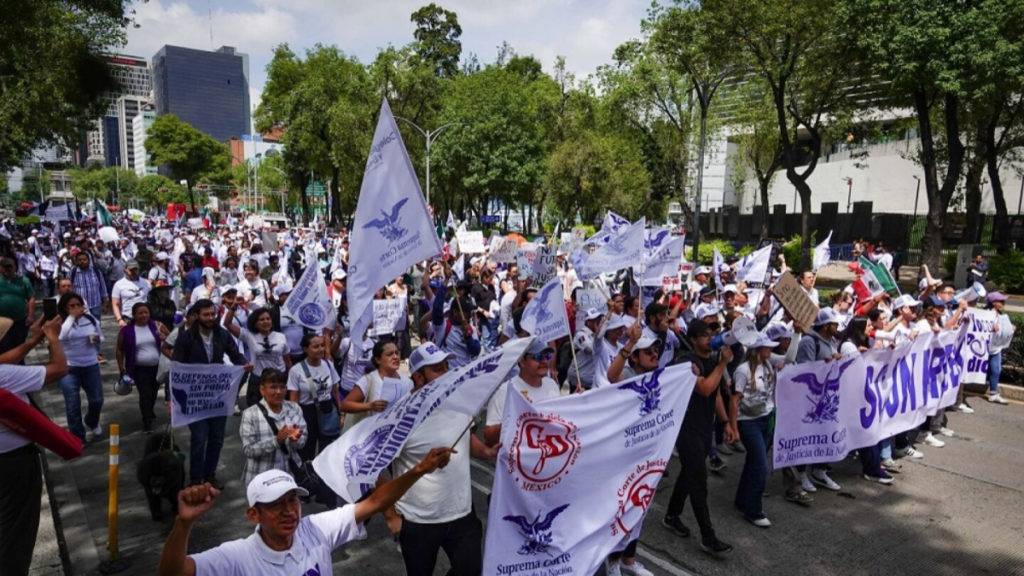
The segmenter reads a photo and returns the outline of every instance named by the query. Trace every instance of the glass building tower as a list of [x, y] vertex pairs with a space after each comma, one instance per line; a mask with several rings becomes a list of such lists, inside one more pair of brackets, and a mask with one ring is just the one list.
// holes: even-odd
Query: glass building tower
[[250, 133], [250, 104], [248, 82], [248, 58], [231, 47], [224, 46], [214, 52], [167, 45], [157, 52], [152, 61], [155, 106], [157, 115], [172, 114], [219, 141], [223, 141]]

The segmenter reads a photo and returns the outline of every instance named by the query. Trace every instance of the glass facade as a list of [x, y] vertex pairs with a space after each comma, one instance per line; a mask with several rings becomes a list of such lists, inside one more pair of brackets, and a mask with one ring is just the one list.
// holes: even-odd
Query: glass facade
[[233, 48], [223, 47], [213, 52], [167, 45], [163, 47], [153, 58], [154, 95], [157, 115], [172, 114], [221, 142], [250, 133], [250, 106], [246, 62], [244, 56], [235, 52]]

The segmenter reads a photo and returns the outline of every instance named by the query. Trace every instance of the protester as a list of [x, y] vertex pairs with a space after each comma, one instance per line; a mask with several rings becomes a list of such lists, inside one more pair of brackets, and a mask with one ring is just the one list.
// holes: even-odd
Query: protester
[[549, 375], [555, 353], [554, 349], [538, 339], [534, 339], [518, 363], [519, 370], [517, 375], [500, 385], [492, 395], [486, 409], [485, 427], [483, 433], [485, 443], [489, 446], [497, 445], [500, 436], [502, 420], [509, 387], [531, 403], [561, 396], [559, 386]]
[[291, 466], [301, 466], [301, 460], [296, 452], [306, 444], [308, 436], [306, 423], [299, 405], [285, 399], [287, 390], [286, 373], [273, 367], [261, 371], [259, 389], [262, 399], [243, 412], [239, 432], [243, 453], [245, 457], [242, 473], [243, 484], [247, 486], [258, 475], [269, 470], [291, 471]]
[[235, 320], [235, 315], [239, 309], [233, 294], [227, 298], [231, 304], [226, 307], [221, 323], [232, 336], [241, 340], [245, 351], [253, 366], [246, 389], [246, 406], [251, 406], [257, 403], [261, 395], [262, 375], [264, 371], [271, 369], [287, 374], [292, 365], [288, 344], [284, 334], [272, 330], [273, 320], [270, 310], [263, 308], [257, 309], [248, 315], [244, 330]]
[[374, 369], [363, 376], [348, 393], [340, 406], [341, 411], [346, 414], [346, 428], [356, 424], [367, 414], [381, 411], [403, 398], [413, 390], [413, 381], [399, 372], [401, 360], [397, 344], [393, 341], [381, 339], [372, 346], [371, 361]]
[[1009, 403], [1000, 395], [999, 387], [1002, 370], [1003, 351], [1010, 346], [1015, 332], [1015, 327], [1008, 315], [1003, 311], [1007, 298], [1002, 292], [989, 292], [986, 297], [986, 301], [990, 309], [995, 311], [997, 318], [989, 344], [988, 373], [987, 371], [988, 387], [987, 401], [1004, 405]]
[[116, 351], [116, 358], [121, 378], [128, 376], [138, 391], [140, 413], [142, 418], [144, 432], [151, 433], [156, 416], [154, 409], [159, 387], [157, 379], [162, 343], [169, 333], [166, 327], [158, 324], [151, 318], [149, 305], [144, 302], [138, 302], [133, 305], [129, 316], [133, 322], [119, 329]]
[[[104, 339], [98, 320], [86, 310], [84, 300], [77, 293], [71, 292], [61, 297], [57, 306], [59, 315], [63, 320], [59, 337], [67, 359], [69, 370], [59, 383], [64, 397], [68, 428], [84, 442], [90, 442], [102, 435], [103, 431], [99, 424], [104, 399], [98, 355], [100, 346]], [[87, 395], [87, 411], [83, 420], [80, 395], [83, 390]]]
[[313, 334], [306, 334], [300, 343], [306, 358], [292, 366], [288, 373], [287, 387], [290, 401], [298, 403], [305, 419], [309, 437], [299, 453], [303, 461], [311, 460], [331, 441], [340, 434], [339, 412], [338, 411], [340, 378], [331, 362], [324, 361], [326, 351], [324, 337]]
[[146, 302], [151, 288], [149, 282], [139, 277], [139, 263], [133, 260], [126, 263], [124, 269], [125, 273], [124, 277], [115, 282], [111, 290], [111, 303], [113, 314], [120, 329], [130, 324], [132, 307], [140, 302]]
[[28, 279], [17, 274], [17, 266], [14, 260], [10, 258], [0, 258], [0, 317], [12, 319], [13, 323], [0, 340], [0, 353], [14, 349], [23, 342], [27, 334], [29, 325], [33, 322], [35, 314], [35, 304], [34, 291]]

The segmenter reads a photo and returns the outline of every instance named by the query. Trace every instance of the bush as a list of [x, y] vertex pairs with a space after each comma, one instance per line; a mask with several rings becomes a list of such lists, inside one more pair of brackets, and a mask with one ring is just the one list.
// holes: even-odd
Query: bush
[[[801, 248], [802, 236], [798, 234], [793, 236], [790, 240], [782, 244], [781, 248], [787, 265], [796, 272], [800, 272]], [[816, 233], [812, 231], [811, 242], [811, 248], [812, 254], [815, 244], [815, 237]]]
[[[702, 240], [696, 262], [700, 264], [712, 264], [714, 251], [716, 247], [724, 259], [734, 255], [735, 250], [731, 244], [727, 241], [718, 239], [712, 240]], [[685, 250], [687, 261], [694, 262], [692, 251], [692, 247], [687, 247]]]
[[955, 274], [956, 270], [957, 255], [955, 251], [947, 253], [943, 256], [942, 265], [943, 269], [942, 273], [944, 277], [952, 278]]
[[[1011, 342], [1010, 346], [1003, 351], [1003, 358], [1004, 366], [1008, 365], [1016, 367], [1021, 370], [1024, 370], [1024, 314], [1008, 313], [1009, 316], [1016, 329], [1013, 340]], [[1004, 374], [1003, 381], [1008, 381]]]
[[746, 244], [741, 247], [735, 254], [736, 256], [741, 258], [753, 253], [756, 249], [755, 245]]
[[989, 280], [997, 285], [1003, 290], [1013, 293], [1024, 293], [1024, 252], [1017, 250], [1012, 250], [1004, 254], [998, 254], [990, 259]]

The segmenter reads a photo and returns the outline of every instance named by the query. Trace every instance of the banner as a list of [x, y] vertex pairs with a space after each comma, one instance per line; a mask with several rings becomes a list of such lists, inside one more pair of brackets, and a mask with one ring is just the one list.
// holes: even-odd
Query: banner
[[966, 341], [966, 327], [959, 331], [923, 335], [894, 349], [875, 350], [833, 361], [820, 361], [788, 366], [778, 374], [776, 392], [776, 425], [773, 443], [775, 468], [841, 460], [851, 450], [876, 444], [882, 440], [921, 425], [927, 417], [955, 402], [964, 370], [964, 359], [961, 353]]
[[812, 270], [816, 272], [830, 262], [830, 242], [832, 235], [831, 229], [825, 240], [814, 248]]
[[963, 383], [972, 384], [985, 384], [987, 380], [989, 352], [989, 347], [993, 329], [998, 321], [997, 313], [993, 310], [983, 310], [970, 308], [966, 311], [964, 322], [967, 328], [966, 337], [966, 344], [962, 352], [964, 359], [964, 366]]
[[772, 245], [769, 244], [758, 250], [742, 258], [737, 264], [735, 278], [737, 282], [742, 281], [753, 287], [760, 287], [766, 284], [769, 277], [771, 266]]
[[480, 254], [485, 252], [485, 245], [482, 231], [470, 231], [466, 230], [457, 232], [456, 237], [459, 252], [463, 254]]
[[326, 327], [333, 325], [336, 319], [336, 314], [331, 300], [328, 296], [324, 279], [315, 257], [311, 258], [307, 257], [305, 270], [296, 283], [291, 293], [285, 302], [284, 307], [288, 315], [307, 328], [319, 331]]
[[642, 285], [664, 287], [666, 277], [671, 277], [678, 281], [679, 277], [679, 266], [682, 260], [685, 240], [685, 236], [681, 236], [664, 240], [658, 248], [647, 257]]
[[602, 225], [602, 231], [617, 232], [630, 225], [630, 221], [626, 218], [610, 210], [608, 210]]
[[371, 336], [378, 336], [392, 334], [405, 328], [407, 312], [407, 299], [404, 295], [399, 297], [381, 300], [374, 300], [373, 305], [373, 327], [371, 331]]
[[561, 280], [556, 276], [548, 281], [536, 294], [525, 307], [521, 319], [521, 325], [524, 330], [546, 343], [571, 334], [564, 300]]
[[172, 361], [169, 373], [169, 385], [172, 399], [171, 420], [173, 427], [181, 427], [199, 421], [214, 417], [229, 416], [233, 413], [239, 385], [244, 371], [243, 367], [219, 364], [186, 364]]
[[375, 292], [417, 263], [441, 253], [442, 248], [434, 229], [414, 171], [388, 104], [384, 98], [367, 161], [351, 232], [350, 255], [347, 282], [348, 307], [352, 326], [350, 332], [359, 340], [372, 319], [372, 303]]
[[509, 576], [593, 575], [611, 552], [637, 535], [669, 461], [696, 379], [688, 363], [642, 375], [618, 384], [593, 389], [583, 394], [552, 399], [531, 404], [514, 391], [508, 395], [502, 425], [501, 442], [487, 524], [483, 574], [497, 574]]
[[401, 450], [409, 436], [422, 421], [437, 409], [452, 410], [474, 417], [519, 360], [532, 338], [523, 338], [508, 342], [499, 349], [477, 360], [450, 372], [390, 405], [383, 411], [362, 420], [338, 439], [327, 446], [313, 461], [314, 468], [322, 480], [336, 493], [349, 502], [356, 502], [372, 489], [380, 472], [388, 466]]
[[643, 242], [645, 219], [642, 218], [635, 223], [622, 229], [588, 255], [585, 248], [574, 253], [574, 263], [578, 276], [582, 280], [588, 280], [596, 277], [601, 274], [635, 266], [642, 265]]

